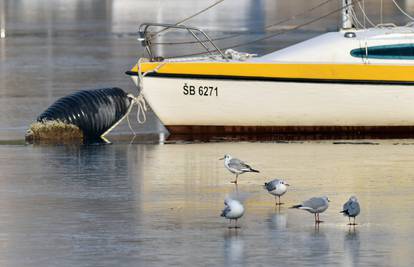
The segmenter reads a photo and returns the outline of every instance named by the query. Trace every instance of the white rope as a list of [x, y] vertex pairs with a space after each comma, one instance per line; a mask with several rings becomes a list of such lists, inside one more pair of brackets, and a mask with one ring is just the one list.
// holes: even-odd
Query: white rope
[[158, 72], [160, 68], [166, 64], [168, 62], [163, 62], [159, 63], [159, 65], [152, 70], [148, 71], [143, 74], [142, 75], [141, 68], [141, 64], [143, 61], [147, 61], [148, 63], [148, 59], [144, 58], [140, 58], [137, 63], [137, 66], [138, 82], [139, 93], [140, 95], [143, 88], [143, 77], [144, 77], [148, 74], [156, 72]]
[[127, 117], [126, 116], [127, 120], [128, 126], [132, 133], [133, 133], [133, 134], [135, 138], [136, 134], [131, 125], [129, 118], [129, 113]]
[[241, 61], [245, 61], [252, 58], [253, 57], [258, 55], [256, 54], [252, 54], [244, 52], [240, 52], [232, 49], [227, 49], [224, 53], [227, 58], [233, 60]]
[[117, 126], [126, 118], [127, 118], [128, 125], [134, 136], [136, 136], [136, 132], [134, 131], [132, 127], [129, 119], [129, 115], [131, 112], [134, 105], [135, 103], [137, 106], [137, 119], [138, 123], [142, 124], [146, 122], [146, 115], [147, 107], [146, 102], [143, 95], [141, 94], [136, 97], [129, 93], [127, 97], [131, 99], [131, 102], [125, 115], [123, 116], [114, 124], [106, 131], [100, 136], [103, 137], [110, 132]]
[[406, 16], [411, 20], [414, 21], [414, 18], [404, 11], [398, 4], [395, 0], [392, 0], [392, 1], [397, 8], [398, 8], [400, 12]]
[[193, 57], [189, 57], [171, 58], [165, 59], [166, 62], [173, 62], [171, 63], [178, 62], [188, 62], [199, 61], [214, 60], [219, 61], [223, 61], [223, 57], [220, 55], [213, 56], [209, 55], [205, 55], [207, 56]]
[[396, 28], [397, 30], [397, 28], [401, 30], [402, 28], [393, 23], [382, 23], [384, 24], [379, 24], [375, 27], [378, 28], [387, 28], [391, 29]]
[[365, 1], [361, 1], [363, 2], [363, 6], [362, 7], [360, 1], [357, 2], [360, 9], [363, 15], [364, 21], [364, 29], [366, 26], [366, 21], [373, 27], [377, 26], [369, 19], [369, 18], [365, 12]]
[[138, 61], [137, 63], [138, 87], [138, 96], [134, 97], [134, 101], [137, 105], [137, 122], [140, 124], [144, 124], [146, 121], [146, 117], [147, 107], [145, 99], [142, 93], [142, 92], [144, 88], [143, 79], [146, 75], [151, 73], [158, 72], [160, 68], [166, 64], [168, 62], [162, 62], [157, 66], [153, 69], [144, 73], [142, 73], [141, 68], [141, 63], [144, 61], [149, 61], [146, 59], [141, 57]]
[[142, 90], [143, 86], [142, 83], [143, 85], [143, 76], [141, 70], [141, 64], [142, 62], [147, 60], [148, 59], [142, 57], [140, 58], [139, 59], [137, 63], [137, 68], [138, 82], [137, 87], [138, 85], [138, 94], [140, 94]]
[[[106, 131], [99, 137], [102, 137], [102, 139], [105, 135], [112, 131], [115, 127], [121, 123], [123, 119], [127, 117], [127, 119], [130, 112], [131, 112], [132, 108], [134, 105], [135, 101], [136, 101], [134, 96], [132, 94], [128, 94], [127, 97], [131, 99], [131, 102], [125, 115], [123, 116], [114, 124]], [[130, 128], [134, 134], [135, 136], [135, 132]]]
[[[145, 99], [143, 95], [141, 94], [136, 97], [135, 98], [134, 100], [137, 105], [137, 119], [138, 123], [142, 124], [146, 122], [146, 114], [147, 108]], [[142, 120], [141, 118], [142, 116]]]
[[357, 29], [359, 27], [365, 29], [364, 25], [360, 22], [355, 11], [354, 10], [353, 8], [350, 13], [351, 16], [353, 20], [357, 25]]

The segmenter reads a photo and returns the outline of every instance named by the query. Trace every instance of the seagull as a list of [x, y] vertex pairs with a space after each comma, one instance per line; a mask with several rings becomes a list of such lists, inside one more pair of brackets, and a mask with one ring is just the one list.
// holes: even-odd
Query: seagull
[[222, 160], [224, 159], [224, 165], [231, 173], [236, 174], [236, 180], [231, 182], [237, 184], [237, 181], [238, 175], [242, 174], [246, 172], [254, 172], [259, 173], [259, 171], [252, 168], [247, 164], [240, 160], [236, 158], [231, 158], [233, 157], [228, 154], [227, 154], [222, 158], [219, 159]]
[[[349, 221], [349, 225], [358, 225], [355, 223], [355, 219], [357, 215], [358, 216], [360, 212], [360, 207], [357, 199], [355, 196], [351, 196], [349, 200], [343, 205], [343, 210], [339, 213], [343, 213], [344, 216], [348, 216]], [[350, 218], [353, 217], [353, 223], [350, 222]]]
[[328, 208], [330, 200], [325, 196], [321, 197], [314, 197], [310, 199], [305, 201], [301, 204], [292, 206], [291, 208], [295, 208], [299, 209], [306, 210], [309, 212], [314, 214], [315, 222], [315, 224], [318, 224], [322, 222], [324, 222], [319, 220], [319, 214], [323, 212]]
[[[289, 186], [290, 185], [284, 182], [286, 181], [279, 179], [275, 179], [271, 181], [264, 184], [265, 189], [271, 194], [275, 196], [275, 199], [276, 205], [280, 205], [285, 204], [280, 202], [280, 197], [285, 194], [287, 190], [287, 186]], [[278, 202], [276, 201], [276, 197], [278, 197]]]
[[221, 213], [221, 217], [226, 217], [224, 218], [230, 219], [230, 225], [232, 220], [235, 220], [235, 224], [234, 227], [229, 226], [229, 229], [234, 228], [236, 228], [234, 229], [241, 228], [237, 226], [237, 220], [243, 216], [244, 212], [244, 208], [242, 204], [237, 200], [232, 199], [227, 197], [224, 201], [225, 207]]

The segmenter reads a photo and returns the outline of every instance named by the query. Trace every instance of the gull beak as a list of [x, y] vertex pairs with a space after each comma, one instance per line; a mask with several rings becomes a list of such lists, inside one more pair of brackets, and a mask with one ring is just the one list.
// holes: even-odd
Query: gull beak
[[289, 186], [291, 185], [286, 183], [283, 185]]
[[220, 160], [224, 160], [224, 157], [220, 158], [218, 159]]

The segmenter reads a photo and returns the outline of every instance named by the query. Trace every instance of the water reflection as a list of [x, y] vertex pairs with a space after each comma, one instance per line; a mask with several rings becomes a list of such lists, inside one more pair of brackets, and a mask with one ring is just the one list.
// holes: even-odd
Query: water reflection
[[[16, 266], [46, 266], [41, 258], [52, 258], [62, 266], [110, 266], [116, 261], [122, 261], [126, 266], [175, 264], [180, 266], [203, 262], [219, 265], [270, 265], [276, 261], [283, 266], [305, 266], [336, 265], [349, 262], [348, 266], [354, 265], [371, 266], [408, 266], [411, 261], [412, 213], [411, 205], [414, 180], [409, 178], [400, 179], [389, 188], [389, 177], [411, 177], [414, 154], [411, 146], [398, 146], [381, 143], [377, 145], [336, 145], [324, 142], [291, 144], [269, 143], [230, 143], [155, 145], [119, 144], [100, 146], [0, 146], [1, 191], [0, 198], [0, 243], [4, 245], [0, 253], [0, 262]], [[229, 175], [217, 158], [226, 151], [245, 157], [256, 155], [255, 161], [265, 176], [274, 172], [293, 179], [295, 184], [299, 186], [288, 195], [292, 204], [317, 192], [335, 192], [338, 197], [332, 198], [331, 207], [324, 214], [326, 223], [315, 229], [309, 214], [293, 211], [285, 207], [275, 208], [273, 200], [261, 188], [263, 176], [246, 176], [239, 184], [239, 194], [250, 196], [245, 202], [246, 213], [241, 222], [242, 228], [236, 231], [227, 229], [227, 222], [218, 215], [223, 206], [223, 196], [236, 189], [229, 182]], [[364, 208], [361, 220], [365, 223], [347, 231], [346, 219], [337, 212], [350, 191], [357, 193]], [[383, 210], [387, 210], [389, 216], [383, 217]]]
[[[3, 248], [0, 254], [0, 260], [7, 265], [20, 265], [25, 262], [32, 266], [44, 265], [43, 259], [47, 254], [57, 258], [66, 256], [69, 248], [73, 256], [59, 261], [61, 266], [75, 262], [95, 265], [96, 260], [88, 256], [99, 254], [104, 255], [116, 250], [123, 256], [139, 249], [134, 244], [124, 243], [124, 240], [139, 240], [139, 232], [136, 225], [140, 223], [140, 200], [140, 183], [132, 183], [134, 175], [141, 175], [140, 158], [139, 151], [132, 151], [124, 147], [112, 146], [24, 146], [10, 150], [8, 154], [8, 167], [2, 165], [3, 191], [2, 219], [0, 223], [0, 233], [7, 233], [7, 237], [2, 240]], [[21, 159], [17, 162], [12, 161], [16, 154]], [[21, 165], [20, 160], [26, 163], [29, 158], [28, 166]]]
[[321, 230], [317, 226], [313, 232], [312, 232], [305, 238], [304, 243], [305, 243], [303, 247], [308, 249], [304, 249], [301, 253], [302, 257], [315, 263], [320, 263], [317, 265], [323, 265], [324, 261], [327, 260], [325, 256], [329, 255], [330, 251], [330, 244], [326, 234]]
[[269, 216], [268, 220], [269, 224], [269, 229], [272, 230], [285, 230], [287, 227], [288, 215], [286, 211], [285, 210], [281, 210], [280, 207], [275, 207], [270, 213], [269, 211]]
[[244, 244], [243, 235], [239, 233], [237, 232], [239, 231], [227, 231], [224, 235], [224, 248], [223, 253], [224, 251], [225, 266], [230, 266], [241, 265], [244, 261], [245, 256], [244, 253]]
[[4, 39], [6, 36], [6, 26], [5, 22], [6, 22], [5, 12], [5, 8], [4, 1], [1, 1], [0, 4], [0, 39]]
[[360, 266], [360, 242], [359, 231], [354, 228], [355, 227], [350, 227], [348, 231], [345, 235], [344, 238], [344, 253], [345, 251], [344, 260], [344, 265], [347, 266]]

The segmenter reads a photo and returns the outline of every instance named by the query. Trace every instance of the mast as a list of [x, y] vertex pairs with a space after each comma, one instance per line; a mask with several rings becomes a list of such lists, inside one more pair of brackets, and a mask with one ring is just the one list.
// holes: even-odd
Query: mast
[[342, 29], [349, 29], [354, 28], [354, 25], [353, 20], [351, 15], [352, 9], [352, 0], [342, 0], [343, 5], [342, 14]]

